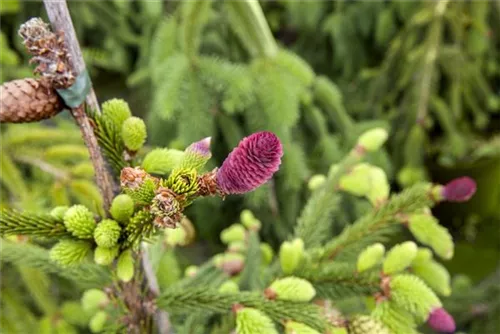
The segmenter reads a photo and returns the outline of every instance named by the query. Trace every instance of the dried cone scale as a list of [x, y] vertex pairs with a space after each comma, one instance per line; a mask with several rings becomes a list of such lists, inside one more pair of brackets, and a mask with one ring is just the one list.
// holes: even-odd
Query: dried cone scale
[[0, 122], [17, 123], [34, 122], [49, 118], [60, 112], [64, 109], [64, 105], [54, 89], [51, 86], [48, 80], [44, 79], [36, 79], [26, 78], [28, 79], [16, 80], [7, 82], [0, 86]]

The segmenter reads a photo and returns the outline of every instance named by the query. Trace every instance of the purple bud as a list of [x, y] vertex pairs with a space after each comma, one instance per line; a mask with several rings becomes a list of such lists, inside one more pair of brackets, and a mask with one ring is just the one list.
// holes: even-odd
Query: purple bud
[[186, 148], [185, 151], [188, 152], [196, 153], [202, 156], [209, 158], [211, 157], [210, 147], [211, 141], [211, 137], [207, 137], [199, 141], [193, 143]]
[[453, 180], [447, 184], [442, 188], [442, 192], [441, 194], [444, 199], [451, 202], [464, 202], [468, 200], [473, 196], [476, 191], [476, 183], [472, 178], [468, 177], [462, 177]]
[[430, 313], [427, 323], [432, 329], [438, 332], [447, 333], [453, 333], [456, 329], [455, 321], [451, 315], [444, 309], [440, 307], [435, 309]]
[[268, 181], [279, 168], [283, 152], [282, 145], [278, 137], [273, 133], [264, 131], [264, 132], [255, 133], [243, 139], [239, 144], [227, 157], [218, 171], [216, 175], [218, 190], [224, 194], [236, 194], [245, 193], [253, 190]]

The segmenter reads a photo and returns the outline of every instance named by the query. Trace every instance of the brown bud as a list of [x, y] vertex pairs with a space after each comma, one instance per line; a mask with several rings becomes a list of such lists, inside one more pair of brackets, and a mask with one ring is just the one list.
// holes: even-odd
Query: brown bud
[[62, 101], [46, 79], [37, 79], [25, 78], [27, 79], [17, 80], [7, 82], [0, 86], [0, 122], [13, 123], [17, 123], [34, 122], [49, 118], [62, 111], [64, 108]]
[[44, 22], [39, 18], [33, 18], [20, 26], [19, 34], [24, 40], [24, 45], [33, 56], [30, 62], [38, 65], [34, 71], [35, 74], [40, 74], [49, 81], [52, 86], [57, 89], [68, 88], [74, 83], [75, 79], [74, 73], [71, 70], [69, 55], [64, 42], [64, 36], [63, 32], [54, 33], [50, 30], [49, 25]]
[[208, 196], [215, 195], [217, 192], [217, 185], [216, 176], [217, 168], [212, 171], [199, 176], [198, 179], [198, 189], [199, 189], [197, 193], [199, 196]]
[[149, 175], [146, 171], [139, 167], [131, 168], [133, 167], [126, 167], [121, 170], [120, 179], [121, 187], [123, 188], [138, 189], [144, 181]]

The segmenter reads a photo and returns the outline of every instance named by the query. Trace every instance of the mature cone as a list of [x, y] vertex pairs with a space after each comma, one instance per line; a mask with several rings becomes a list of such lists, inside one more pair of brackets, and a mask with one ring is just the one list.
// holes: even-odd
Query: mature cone
[[27, 79], [17, 80], [7, 82], [0, 86], [0, 122], [15, 123], [35, 122], [52, 117], [64, 109], [64, 105], [54, 89], [50, 85], [47, 79], [37, 79], [25, 78]]

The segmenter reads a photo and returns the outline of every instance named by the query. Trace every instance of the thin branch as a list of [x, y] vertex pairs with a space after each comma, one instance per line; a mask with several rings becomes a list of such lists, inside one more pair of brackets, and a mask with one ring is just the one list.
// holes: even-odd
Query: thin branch
[[[145, 274], [149, 289], [156, 297], [159, 296], [160, 292], [159, 285], [154, 271], [151, 263], [149, 259], [147, 244], [143, 243], [142, 246], [142, 266]], [[164, 310], [158, 309], [156, 313], [156, 320], [158, 332], [161, 334], [168, 334], [172, 333], [171, 330], [168, 313]]]
[[[96, 182], [103, 197], [104, 207], [105, 211], [108, 211], [114, 196], [114, 182], [106, 166], [104, 158], [100, 151], [96, 138], [85, 111], [84, 104], [72, 109], [71, 113], [81, 130], [82, 136], [89, 151], [91, 161], [93, 163], [96, 176]], [[70, 63], [73, 72], [77, 75], [81, 73], [85, 69], [85, 65], [66, 2], [65, 0], [53, 1], [55, 0], [44, 0], [44, 4], [50, 21], [54, 31], [63, 31], [66, 44], [70, 57]], [[100, 112], [99, 106], [94, 92], [92, 89], [86, 98], [86, 103], [90, 108]]]
[[14, 156], [15, 160], [34, 166], [47, 173], [53, 175], [56, 179], [61, 180], [69, 180], [69, 173], [48, 163], [45, 161], [40, 159], [27, 156]]

